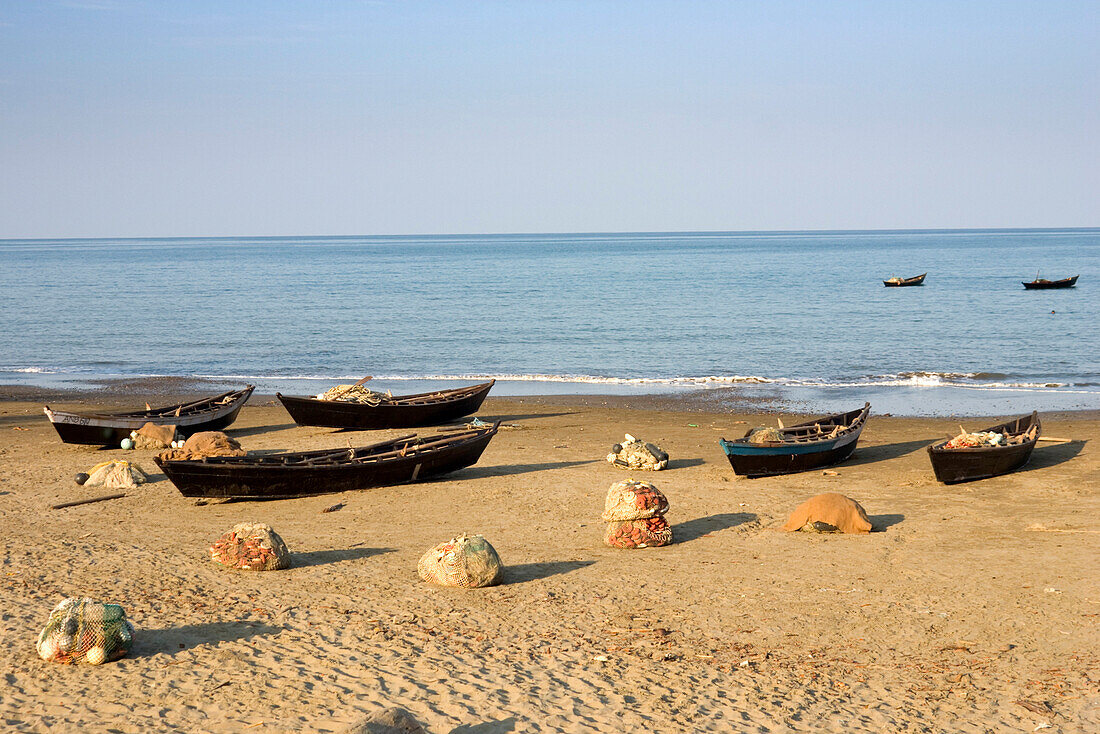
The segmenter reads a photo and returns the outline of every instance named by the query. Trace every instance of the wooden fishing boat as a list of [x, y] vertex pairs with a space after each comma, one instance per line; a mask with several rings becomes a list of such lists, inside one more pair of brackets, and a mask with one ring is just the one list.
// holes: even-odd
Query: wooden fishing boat
[[136, 411], [113, 413], [83, 413], [52, 410], [48, 405], [43, 409], [63, 442], [92, 445], [116, 445], [146, 423], [177, 426], [178, 432], [186, 436], [202, 431], [219, 430], [232, 424], [253, 391], [254, 386], [249, 385], [242, 389], [233, 391], [191, 402]]
[[901, 278], [895, 277], [883, 281], [884, 286], [891, 287], [922, 286], [927, 273], [925, 273], [920, 275], [909, 278]]
[[284, 453], [266, 456], [210, 457], [199, 460], [154, 460], [170, 481], [186, 497], [260, 499], [273, 499], [308, 496], [398, 484], [434, 478], [475, 464], [499, 428], [499, 421], [494, 426], [422, 438], [412, 434], [363, 447]]
[[474, 413], [478, 410], [496, 381], [492, 380], [486, 383], [449, 390], [397, 396], [383, 400], [375, 404], [288, 396], [276, 393], [277, 397], [298, 425], [350, 429], [374, 429], [415, 427], [438, 424]]
[[949, 484], [993, 477], [1017, 470], [1028, 462], [1041, 433], [1041, 424], [1036, 412], [983, 430], [1006, 435], [1006, 445], [972, 447], [968, 448], [946, 448], [947, 440], [937, 442], [927, 448], [934, 472], [938, 481]]
[[870, 404], [866, 403], [862, 408], [845, 413], [836, 414], [779, 429], [781, 440], [758, 443], [750, 442], [751, 430], [743, 437], [734, 441], [720, 440], [720, 444], [736, 474], [751, 477], [755, 477], [794, 473], [832, 465], [847, 459], [853, 452], [870, 412]]
[[1021, 282], [1026, 289], [1032, 290], [1039, 289], [1058, 289], [1071, 288], [1075, 287], [1077, 281], [1080, 275], [1053, 281], [1045, 279], [1037, 279], [1030, 282]]

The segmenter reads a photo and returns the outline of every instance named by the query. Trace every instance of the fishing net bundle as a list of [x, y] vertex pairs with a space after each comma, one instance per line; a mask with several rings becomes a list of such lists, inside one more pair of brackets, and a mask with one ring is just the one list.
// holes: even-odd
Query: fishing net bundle
[[175, 425], [156, 425], [148, 421], [140, 428], [130, 434], [135, 449], [161, 449], [168, 448], [177, 438], [177, 429]]
[[605, 509], [600, 518], [605, 522], [621, 522], [646, 519], [665, 514], [670, 506], [667, 499], [653, 484], [628, 479], [611, 485], [605, 500]]
[[315, 396], [317, 400], [351, 402], [375, 405], [391, 401], [393, 396], [390, 391], [383, 393], [372, 391], [362, 385], [346, 384], [333, 387]]
[[759, 427], [752, 430], [748, 437], [748, 443], [753, 444], [760, 444], [776, 442], [781, 442], [785, 440], [784, 435], [780, 429], [773, 427]]
[[126, 618], [123, 606], [108, 604], [84, 597], [72, 597], [64, 600], [52, 611], [49, 620], [39, 635], [36, 647], [39, 655], [44, 661], [68, 664], [85, 663], [97, 665], [124, 657], [132, 646], [134, 628]]
[[672, 530], [663, 516], [670, 508], [667, 498], [652, 484], [630, 479], [610, 485], [605, 501], [605, 509], [600, 518], [607, 524], [604, 540], [606, 544], [612, 547], [628, 549], [663, 546], [672, 543]]
[[268, 525], [261, 523], [242, 523], [235, 526], [216, 540], [209, 549], [212, 561], [225, 567], [240, 570], [268, 571], [289, 568], [291, 564], [290, 552], [282, 538]]
[[612, 452], [607, 455], [607, 461], [616, 466], [631, 470], [661, 470], [667, 467], [669, 459], [668, 453], [653, 444], [644, 442], [629, 434], [625, 434], [625, 441], [612, 447]]
[[825, 493], [810, 498], [796, 508], [782, 528], [787, 531], [858, 533], [870, 533], [872, 525], [864, 509], [858, 502], [838, 493]]
[[499, 556], [493, 547], [483, 536], [463, 534], [436, 546], [423, 555], [418, 563], [417, 570], [421, 579], [444, 586], [470, 588], [489, 586], [498, 582], [502, 575], [503, 567]]
[[665, 546], [672, 542], [672, 529], [663, 516], [657, 516], [645, 519], [608, 523], [605, 535], [605, 542], [608, 546], [625, 549], [634, 549]]
[[147, 481], [147, 475], [137, 466], [127, 461], [116, 460], [99, 463], [86, 473], [89, 475], [83, 486], [89, 487], [102, 486], [109, 489], [132, 489]]
[[239, 442], [222, 432], [216, 431], [207, 431], [194, 434], [187, 439], [182, 448], [169, 449], [160, 453], [158, 457], [164, 460], [194, 460], [206, 457], [225, 456], [247, 456], [247, 451], [242, 448]]
[[944, 447], [948, 449], [1000, 446], [1006, 445], [1006, 435], [994, 432], [979, 432], [971, 433], [963, 432], [948, 441]]

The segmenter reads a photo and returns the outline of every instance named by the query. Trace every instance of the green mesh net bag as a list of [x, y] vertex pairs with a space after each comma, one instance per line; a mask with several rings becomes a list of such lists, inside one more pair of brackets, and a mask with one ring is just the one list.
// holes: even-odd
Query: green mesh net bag
[[655, 486], [647, 482], [628, 479], [611, 485], [606, 496], [605, 510], [600, 518], [605, 522], [619, 522], [646, 519], [665, 514], [669, 508], [668, 500]]
[[608, 523], [605, 535], [605, 541], [607, 545], [617, 548], [630, 549], [665, 546], [672, 542], [672, 529], [662, 515], [651, 518], [620, 522], [612, 522]]
[[120, 605], [103, 603], [86, 597], [72, 597], [64, 600], [52, 611], [49, 620], [39, 636], [36, 650], [43, 660], [67, 664], [82, 663], [97, 665], [126, 656], [132, 645], [134, 628], [126, 618], [124, 610]]
[[491, 544], [480, 535], [470, 535], [463, 534], [444, 543], [439, 544], [423, 555], [418, 564], [418, 574], [424, 580], [446, 586], [469, 588], [489, 586], [498, 582], [502, 575], [503, 567], [498, 554]]
[[242, 523], [235, 526], [216, 540], [209, 549], [213, 561], [228, 568], [240, 570], [268, 571], [289, 568], [291, 564], [291, 556], [283, 539], [268, 525], [261, 523]]

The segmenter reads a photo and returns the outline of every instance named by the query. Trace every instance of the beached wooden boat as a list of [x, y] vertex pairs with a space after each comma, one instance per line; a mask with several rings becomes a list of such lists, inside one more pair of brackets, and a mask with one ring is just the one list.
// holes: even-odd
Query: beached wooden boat
[[49, 406], [45, 406], [44, 411], [64, 443], [69, 443], [106, 446], [115, 445], [146, 423], [177, 426], [178, 432], [186, 436], [202, 431], [219, 430], [232, 424], [253, 391], [254, 386], [248, 385], [243, 389], [231, 391], [192, 402], [136, 411], [113, 413], [83, 413], [52, 410]]
[[386, 399], [376, 404], [345, 401], [276, 395], [298, 425], [351, 429], [375, 429], [415, 427], [438, 424], [474, 413], [478, 410], [495, 382], [495, 381], [449, 390], [398, 396]]
[[398, 484], [434, 478], [473, 465], [500, 428], [498, 421], [493, 426], [422, 438], [412, 434], [363, 447], [283, 453], [266, 456], [210, 457], [199, 460], [154, 460], [183, 496], [190, 497], [258, 499], [273, 499], [308, 496]]
[[1079, 275], [1068, 278], [1053, 281], [1045, 279], [1037, 279], [1030, 282], [1021, 282], [1026, 289], [1032, 290], [1039, 289], [1056, 289], [1071, 288], [1075, 287]]
[[847, 459], [853, 452], [870, 412], [870, 404], [866, 403], [862, 408], [845, 413], [841, 413], [778, 429], [781, 440], [758, 443], [748, 441], [752, 430], [736, 441], [720, 440], [720, 444], [736, 474], [751, 477], [787, 474], [829, 466]]
[[1028, 462], [1041, 433], [1041, 424], [1036, 412], [1029, 415], [984, 429], [980, 432], [991, 432], [1005, 434], [1006, 445], [946, 449], [947, 440], [937, 442], [927, 448], [937, 480], [947, 484], [983, 479], [1015, 471]]
[[883, 281], [884, 286], [891, 287], [922, 286], [927, 273], [925, 273], [920, 275], [909, 278], [902, 278], [894, 277]]

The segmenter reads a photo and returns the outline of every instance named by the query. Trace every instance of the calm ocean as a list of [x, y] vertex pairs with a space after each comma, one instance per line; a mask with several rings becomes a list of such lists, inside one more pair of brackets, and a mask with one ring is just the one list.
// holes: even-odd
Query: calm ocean
[[[232, 383], [256, 382], [262, 390], [308, 393], [371, 373], [380, 387], [403, 393], [488, 376], [504, 379], [493, 394], [568, 392], [625, 393], [727, 387], [715, 395], [776, 398], [823, 409], [869, 399], [880, 413], [1006, 413], [1024, 409], [1100, 408], [1100, 229], [1075, 230], [830, 232], [822, 233], [709, 233], [56, 240], [0, 240], [0, 305], [4, 324], [0, 350], [0, 383], [71, 386], [106, 377], [150, 375], [206, 376]], [[1073, 290], [1026, 292], [1020, 284], [1040, 271], [1050, 279], [1080, 274], [1080, 284]], [[924, 287], [884, 289], [882, 279], [929, 272]]]

